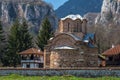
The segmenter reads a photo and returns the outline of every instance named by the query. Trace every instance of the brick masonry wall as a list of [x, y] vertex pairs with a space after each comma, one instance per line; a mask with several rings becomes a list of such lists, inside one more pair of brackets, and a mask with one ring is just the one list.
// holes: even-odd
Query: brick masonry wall
[[85, 66], [91, 67], [95, 67], [98, 66], [98, 56], [97, 49], [93, 48], [95, 49], [89, 48], [85, 48], [88, 50], [84, 50], [85, 52], [84, 56], [85, 62]]
[[71, 75], [79, 77], [94, 77], [109, 76], [115, 76], [120, 77], [120, 68], [116, 69], [108, 68], [100, 68], [102, 69], [98, 68], [87, 68], [89, 69], [85, 68], [81, 69], [83, 68], [79, 69], [0, 69], [0, 76], [13, 74], [17, 74], [27, 76], [58, 76], [67, 75]]
[[50, 68], [74, 68], [84, 66], [84, 62], [83, 55], [80, 54], [78, 50], [57, 50], [57, 52], [51, 53], [50, 59], [51, 57], [50, 62]]

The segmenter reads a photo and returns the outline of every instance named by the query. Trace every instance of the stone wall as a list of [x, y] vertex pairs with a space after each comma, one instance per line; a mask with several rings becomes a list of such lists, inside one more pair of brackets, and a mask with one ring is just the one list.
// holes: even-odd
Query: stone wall
[[83, 56], [79, 51], [75, 49], [76, 50], [57, 50], [51, 53], [50, 60], [50, 68], [76, 68], [80, 67], [85, 66], [84, 60], [85, 61]]
[[94, 68], [90, 69], [84, 68], [86, 69], [82, 68], [80, 69], [0, 69], [0, 76], [3, 75], [1, 76], [5, 75], [16, 74], [27, 76], [58, 76], [67, 75], [71, 75], [79, 77], [94, 77], [109, 76], [115, 76], [120, 77], [120, 68], [116, 69], [108, 68], [102, 68], [104, 69], [100, 68], [102, 69], [98, 68]]
[[79, 49], [69, 50], [55, 50], [51, 53], [50, 60], [50, 68], [72, 68], [87, 67], [97, 67], [98, 65], [98, 58], [97, 49], [93, 48], [85, 48], [86, 50], [83, 49], [84, 53], [83, 51], [83, 54], [81, 49], [77, 50]]
[[86, 52], [84, 52], [85, 66], [91, 67], [95, 67], [98, 66], [98, 57], [97, 48], [85, 48], [84, 51]]

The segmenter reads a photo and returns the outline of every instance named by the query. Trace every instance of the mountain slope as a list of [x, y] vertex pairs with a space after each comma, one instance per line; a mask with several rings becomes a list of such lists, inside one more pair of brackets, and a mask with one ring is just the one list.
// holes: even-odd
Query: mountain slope
[[0, 0], [0, 17], [3, 23], [5, 29], [8, 30], [9, 27], [16, 18], [20, 19], [25, 18], [27, 20], [30, 27], [30, 30], [35, 33], [37, 33], [41, 24], [42, 20], [46, 17], [48, 17], [51, 23], [53, 28], [55, 28], [57, 25], [57, 19], [53, 10], [51, 6], [50, 6], [46, 3], [41, 0]]
[[60, 18], [65, 16], [69, 14], [80, 14], [82, 16], [87, 13], [90, 12], [100, 12], [103, 0], [70, 0], [68, 1], [63, 5], [60, 7], [55, 11], [58, 17]]

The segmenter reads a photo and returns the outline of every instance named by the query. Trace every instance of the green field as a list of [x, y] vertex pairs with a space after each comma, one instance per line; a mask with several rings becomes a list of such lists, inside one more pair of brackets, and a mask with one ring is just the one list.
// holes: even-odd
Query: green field
[[43, 76], [44, 77], [36, 76], [25, 76], [15, 75], [13, 74], [9, 76], [0, 76], [0, 80], [120, 80], [120, 78], [114, 77], [106, 77], [92, 78], [82, 78], [70, 76], [55, 76], [51, 77]]

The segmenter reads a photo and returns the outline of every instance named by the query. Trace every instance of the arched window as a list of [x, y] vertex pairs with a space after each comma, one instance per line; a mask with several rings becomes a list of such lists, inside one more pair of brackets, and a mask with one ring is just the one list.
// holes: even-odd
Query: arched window
[[68, 32], [69, 30], [70, 23], [68, 21]]
[[80, 24], [79, 28], [80, 26], [80, 32], [82, 32], [82, 26]]
[[77, 26], [76, 31], [79, 32], [79, 23], [77, 21]]

